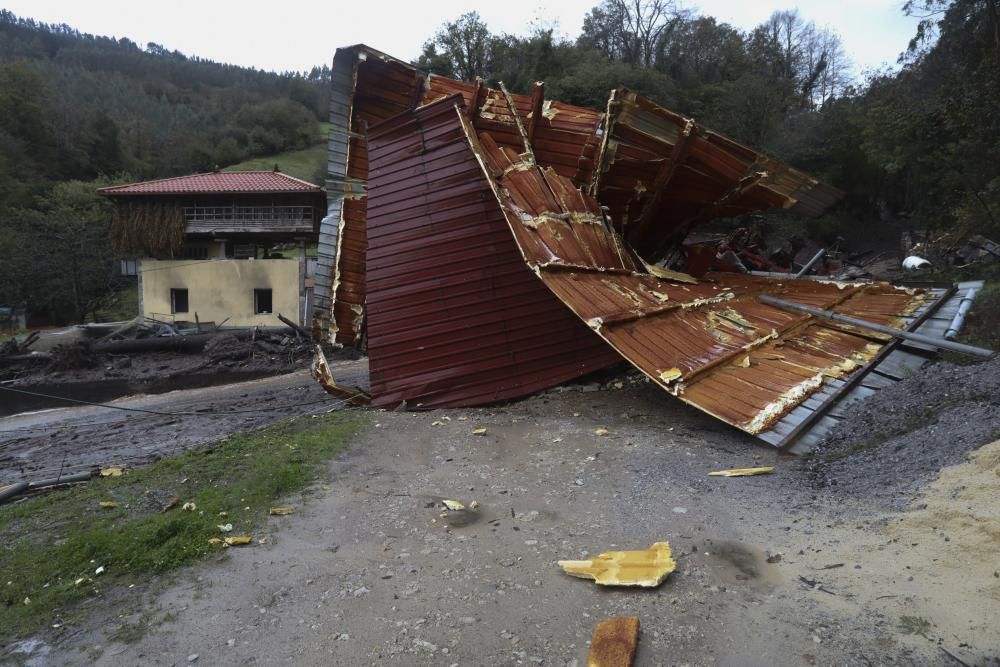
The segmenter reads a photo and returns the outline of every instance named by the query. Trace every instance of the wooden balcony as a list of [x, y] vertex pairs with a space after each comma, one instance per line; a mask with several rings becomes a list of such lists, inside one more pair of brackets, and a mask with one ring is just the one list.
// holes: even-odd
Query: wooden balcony
[[197, 206], [183, 207], [187, 233], [299, 233], [310, 234], [315, 232], [315, 211], [313, 206], [303, 205], [258, 206]]

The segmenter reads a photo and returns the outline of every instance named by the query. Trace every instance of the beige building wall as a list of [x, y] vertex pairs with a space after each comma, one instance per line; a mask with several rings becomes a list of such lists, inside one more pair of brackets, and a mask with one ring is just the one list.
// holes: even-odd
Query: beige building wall
[[[244, 260], [166, 260], [143, 259], [141, 266], [142, 309], [145, 316], [168, 321], [194, 321], [196, 312], [199, 321], [220, 324], [225, 320], [225, 326], [282, 326], [277, 317], [278, 312], [297, 323], [300, 318], [300, 295], [301, 289], [300, 262], [294, 259]], [[254, 289], [272, 289], [272, 312], [268, 314], [255, 314]], [[188, 311], [172, 313], [171, 289], [188, 289]]]

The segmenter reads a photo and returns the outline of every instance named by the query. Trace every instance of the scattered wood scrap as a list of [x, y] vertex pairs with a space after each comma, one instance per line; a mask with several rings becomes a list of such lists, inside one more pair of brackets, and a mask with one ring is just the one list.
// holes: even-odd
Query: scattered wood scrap
[[708, 473], [709, 476], [720, 476], [727, 477], [748, 476], [759, 475], [772, 473], [775, 469], [774, 467], [759, 467], [755, 468], [747, 468], [716, 471]]
[[606, 619], [598, 623], [594, 631], [588, 656], [588, 667], [631, 667], [635, 658], [639, 633], [640, 619], [635, 616], [619, 616]]

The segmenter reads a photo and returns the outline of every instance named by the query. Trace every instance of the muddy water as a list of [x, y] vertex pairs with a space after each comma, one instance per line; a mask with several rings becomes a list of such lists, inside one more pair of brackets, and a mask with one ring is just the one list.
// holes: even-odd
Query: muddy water
[[120, 378], [92, 381], [53, 383], [42, 383], [16, 386], [18, 390], [48, 395], [44, 397], [0, 390], [0, 417], [54, 408], [80, 405], [73, 400], [100, 403], [131, 395], [154, 395], [182, 389], [193, 389], [242, 382], [280, 374], [271, 369], [256, 369], [258, 370], [230, 371], [174, 376], [143, 381], [138, 381]]

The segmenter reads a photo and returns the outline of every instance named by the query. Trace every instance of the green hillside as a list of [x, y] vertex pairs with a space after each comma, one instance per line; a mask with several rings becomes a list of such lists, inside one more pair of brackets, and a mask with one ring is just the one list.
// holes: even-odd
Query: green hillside
[[224, 168], [224, 171], [257, 170], [265, 170], [272, 169], [277, 165], [280, 172], [323, 186], [325, 181], [327, 157], [327, 139], [330, 123], [319, 123], [320, 130], [317, 136], [317, 143], [305, 149], [281, 152], [270, 156], [253, 158]]
[[91, 181], [101, 176], [119, 175], [136, 181], [197, 172], [262, 156], [305, 150], [315, 145], [318, 122], [326, 120], [329, 92], [329, 67], [318, 67], [307, 73], [277, 73], [213, 62], [150, 42], [144, 48], [130, 40], [84, 34], [68, 26], [44, 24], [0, 9], [0, 214], [11, 208], [33, 209], [58, 181]]

